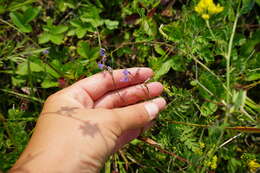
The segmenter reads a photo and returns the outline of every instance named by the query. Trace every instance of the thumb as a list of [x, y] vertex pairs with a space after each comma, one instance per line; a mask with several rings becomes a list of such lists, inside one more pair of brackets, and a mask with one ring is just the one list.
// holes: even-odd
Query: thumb
[[160, 110], [164, 109], [166, 105], [166, 101], [162, 98], [156, 98], [158, 99], [153, 99], [153, 100], [142, 103], [137, 104], [122, 108], [116, 109], [113, 110], [116, 112], [118, 120], [123, 131], [128, 130], [139, 128], [141, 128], [143, 127], [156, 118]]

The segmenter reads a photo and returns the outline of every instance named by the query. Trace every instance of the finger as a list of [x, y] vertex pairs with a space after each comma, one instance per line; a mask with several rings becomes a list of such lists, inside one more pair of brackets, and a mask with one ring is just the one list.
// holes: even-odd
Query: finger
[[161, 83], [157, 82], [153, 82], [146, 85], [140, 84], [142, 85], [137, 85], [126, 88], [120, 90], [107, 93], [107, 94], [95, 102], [95, 108], [108, 108], [108, 109], [125, 106], [136, 103], [143, 100], [152, 98], [158, 96], [162, 93], [163, 89], [163, 85]]
[[131, 73], [127, 76], [129, 76], [129, 80], [125, 82], [122, 81], [122, 78], [124, 78], [123, 70], [115, 70], [111, 73], [107, 71], [102, 72], [82, 80], [74, 84], [70, 87], [73, 90], [77, 89], [82, 89], [89, 94], [94, 101], [101, 97], [102, 96], [107, 92], [122, 88], [136, 84], [141, 83], [145, 81], [153, 75], [153, 71], [149, 68], [128, 68], [130, 69], [126, 69]]
[[124, 131], [143, 127], [154, 119], [155, 119], [160, 110], [164, 109], [166, 105], [166, 101], [162, 98], [157, 98], [150, 101], [122, 108], [114, 109], [115, 112], [121, 128], [123, 132]]

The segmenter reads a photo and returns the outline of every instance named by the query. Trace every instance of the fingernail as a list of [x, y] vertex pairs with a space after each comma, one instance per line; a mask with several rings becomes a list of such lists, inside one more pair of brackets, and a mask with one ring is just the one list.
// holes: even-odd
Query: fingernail
[[157, 104], [153, 103], [147, 103], [145, 106], [146, 109], [149, 115], [151, 120], [155, 119], [159, 111], [159, 106], [158, 108]]

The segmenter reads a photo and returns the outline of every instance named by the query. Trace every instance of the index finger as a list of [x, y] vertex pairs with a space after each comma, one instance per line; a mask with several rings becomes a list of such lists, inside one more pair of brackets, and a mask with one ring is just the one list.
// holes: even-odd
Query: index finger
[[139, 67], [141, 68], [135, 67], [137, 68], [131, 68], [127, 69], [129, 72], [129, 80], [125, 81], [121, 80], [125, 78], [124, 69], [116, 70], [111, 71], [113, 72], [106, 71], [96, 74], [87, 78], [81, 80], [77, 82], [71, 86], [73, 89], [78, 88], [83, 89], [93, 100], [94, 101], [98, 99], [107, 93], [107, 92], [126, 87], [137, 84], [142, 83], [153, 76], [153, 71], [149, 68]]

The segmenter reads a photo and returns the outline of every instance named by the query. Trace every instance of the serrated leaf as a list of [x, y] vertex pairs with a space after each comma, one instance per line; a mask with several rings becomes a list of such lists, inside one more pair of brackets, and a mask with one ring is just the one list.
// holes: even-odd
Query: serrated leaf
[[221, 82], [214, 76], [210, 73], [209, 72], [205, 72], [201, 74], [199, 78], [199, 82], [205, 87], [200, 86], [199, 91], [202, 97], [206, 98], [204, 99], [209, 99], [211, 100], [212, 95], [208, 92], [211, 92], [214, 96], [216, 98], [224, 98], [225, 94], [223, 86]]
[[117, 29], [118, 28], [119, 22], [117, 21], [113, 21], [108, 19], [107, 18], [104, 22], [107, 28], [111, 30]]
[[209, 102], [204, 102], [201, 107], [200, 110], [202, 115], [206, 117], [212, 115], [217, 110], [218, 106], [216, 104]]

